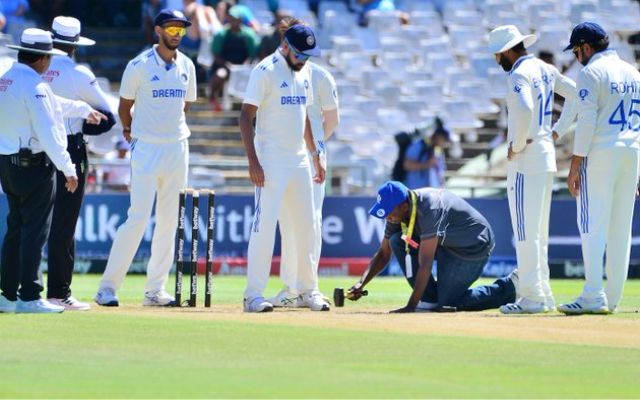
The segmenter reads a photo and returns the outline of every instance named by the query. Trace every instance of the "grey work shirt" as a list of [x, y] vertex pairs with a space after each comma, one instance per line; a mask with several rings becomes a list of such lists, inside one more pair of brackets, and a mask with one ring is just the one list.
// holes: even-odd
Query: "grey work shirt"
[[[446, 190], [431, 188], [425, 188], [411, 191], [417, 195], [417, 208], [416, 225], [414, 229], [413, 238], [417, 241], [438, 236], [438, 245], [461, 258], [469, 260], [477, 260], [485, 258], [490, 254], [495, 245], [494, 234], [486, 218], [464, 200], [456, 195]], [[401, 223], [391, 223], [387, 221], [385, 229], [385, 238], [389, 238], [393, 235], [401, 231]]]

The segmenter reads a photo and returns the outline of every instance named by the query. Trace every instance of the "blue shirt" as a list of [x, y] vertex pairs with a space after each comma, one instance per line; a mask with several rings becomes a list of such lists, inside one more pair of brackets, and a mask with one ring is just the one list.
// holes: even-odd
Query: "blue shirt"
[[[411, 160], [415, 162], [427, 162], [433, 153], [432, 149], [425, 143], [423, 139], [418, 139], [411, 144], [407, 149], [405, 155], [405, 159]], [[411, 171], [407, 171], [405, 178], [405, 183], [408, 188], [413, 189], [428, 187], [432, 186], [430, 178], [431, 174], [429, 169], [422, 169], [424, 170]]]

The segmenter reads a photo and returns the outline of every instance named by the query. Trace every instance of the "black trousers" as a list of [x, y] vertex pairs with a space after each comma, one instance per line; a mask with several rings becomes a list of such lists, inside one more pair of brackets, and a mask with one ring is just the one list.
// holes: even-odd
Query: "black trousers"
[[26, 167], [20, 167], [11, 163], [11, 156], [0, 155], [0, 181], [7, 197], [9, 209], [9, 213], [7, 217], [7, 231], [2, 246], [0, 261], [0, 289], [6, 298], [13, 301], [17, 300], [17, 294], [24, 301], [38, 300], [43, 289], [39, 268], [42, 258], [42, 251], [50, 230], [52, 210], [55, 195], [54, 168], [45, 155], [41, 154], [39, 163]]
[[85, 186], [88, 169], [88, 162], [86, 149], [82, 134], [67, 136], [68, 144], [67, 149], [72, 161], [76, 166], [76, 173], [78, 177], [78, 188], [73, 194], [65, 189], [66, 178], [61, 171], [56, 171], [56, 193], [52, 219], [51, 230], [48, 242], [48, 268], [47, 297], [65, 299], [71, 295], [71, 285], [75, 259], [75, 232], [85, 190]]

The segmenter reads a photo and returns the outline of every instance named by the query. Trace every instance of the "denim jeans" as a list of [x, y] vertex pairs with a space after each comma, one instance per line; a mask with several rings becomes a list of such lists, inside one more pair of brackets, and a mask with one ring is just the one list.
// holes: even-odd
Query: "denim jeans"
[[[438, 275], [437, 280], [431, 274], [425, 293], [422, 297], [422, 301], [437, 303], [439, 307], [444, 306], [453, 306], [462, 311], [476, 311], [495, 308], [507, 303], [515, 301], [515, 288], [510, 279], [500, 278], [490, 285], [469, 288], [480, 276], [489, 257], [478, 260], [467, 260], [459, 257], [442, 247], [438, 247], [435, 257]], [[389, 240], [393, 251], [406, 277], [405, 255], [406, 257], [405, 243], [401, 238], [401, 233], [393, 235]], [[418, 249], [410, 249], [412, 261], [412, 278], [407, 278], [409, 285], [414, 288], [414, 278], [417, 273], [419, 265]]]

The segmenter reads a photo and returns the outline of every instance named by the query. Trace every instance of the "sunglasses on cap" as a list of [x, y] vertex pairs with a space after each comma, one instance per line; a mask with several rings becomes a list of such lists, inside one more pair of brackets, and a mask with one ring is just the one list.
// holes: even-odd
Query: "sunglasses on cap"
[[285, 40], [285, 41], [293, 53], [294, 56], [297, 61], [302, 62], [306, 62], [311, 56], [304, 54], [300, 52], [287, 41], [289, 40]]
[[171, 26], [163, 28], [164, 32], [165, 32], [171, 36], [178, 36], [182, 37], [186, 35], [187, 29], [184, 27], [174, 26]]

